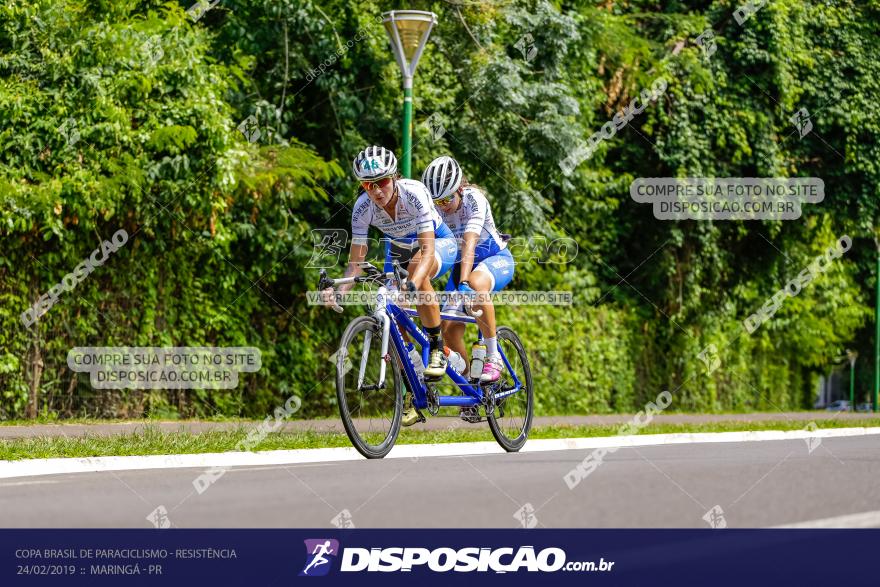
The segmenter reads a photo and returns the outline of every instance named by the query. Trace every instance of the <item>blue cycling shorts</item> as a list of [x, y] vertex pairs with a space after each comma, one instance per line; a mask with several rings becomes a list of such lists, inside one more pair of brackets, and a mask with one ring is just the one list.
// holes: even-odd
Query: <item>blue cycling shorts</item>
[[[435, 238], [434, 245], [434, 255], [438, 262], [438, 269], [431, 279], [435, 279], [447, 273], [454, 266], [458, 248], [457, 241], [453, 236], [441, 238]], [[392, 261], [397, 260], [403, 268], [407, 268], [408, 264], [419, 250], [418, 244], [413, 248], [409, 248], [399, 247], [387, 240], [386, 243], [386, 254], [384, 266], [384, 271], [388, 272], [392, 271]]]
[[[472, 271], [482, 271], [490, 275], [492, 285], [489, 291], [499, 291], [505, 288], [511, 281], [514, 275], [515, 262], [508, 248], [504, 248], [496, 254], [481, 260], [475, 260]], [[458, 282], [460, 274], [460, 263], [455, 265], [445, 288], [446, 291], [455, 291], [458, 287]]]

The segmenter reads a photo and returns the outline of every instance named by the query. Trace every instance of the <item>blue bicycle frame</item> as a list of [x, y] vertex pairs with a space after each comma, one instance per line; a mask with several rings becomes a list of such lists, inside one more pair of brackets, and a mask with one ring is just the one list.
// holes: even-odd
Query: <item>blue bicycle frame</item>
[[[402, 334], [397, 326], [402, 326], [421, 349], [423, 366], [428, 364], [429, 344], [427, 337], [411, 318], [419, 316], [415, 309], [402, 309], [387, 298], [385, 288], [381, 286], [377, 297], [379, 307], [374, 314], [383, 321], [383, 331], [388, 333], [402, 362], [404, 373], [414, 394], [413, 403], [419, 409], [428, 408], [427, 386], [417, 375]], [[453, 370], [451, 366], [447, 366], [446, 374], [465, 395], [439, 395], [439, 406], [472, 406], [481, 404], [483, 400], [482, 391], [478, 386], [473, 386], [463, 377]], [[495, 399], [500, 399], [516, 393], [522, 388], [522, 384], [510, 364], [500, 345], [498, 351], [506, 368], [514, 383], [514, 388], [495, 394]], [[476, 324], [475, 317], [441, 312], [441, 319]], [[483, 337], [478, 327], [478, 337], [481, 341]], [[380, 386], [384, 377], [384, 368], [380, 380]], [[383, 352], [387, 352], [387, 348], [383, 348]]]

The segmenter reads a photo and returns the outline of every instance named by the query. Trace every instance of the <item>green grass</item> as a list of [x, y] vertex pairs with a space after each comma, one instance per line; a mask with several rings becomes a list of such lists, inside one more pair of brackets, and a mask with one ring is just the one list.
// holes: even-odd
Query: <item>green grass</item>
[[[243, 417], [218, 415], [197, 417], [197, 419], [182, 419], [171, 416], [163, 415], [147, 416], [143, 418], [103, 418], [85, 417], [61, 418], [54, 414], [40, 414], [34, 419], [10, 419], [0, 420], [0, 426], [26, 426], [38, 424], [112, 424], [132, 422], [178, 422], [182, 423], [199, 421], [204, 422], [240, 422], [257, 424], [260, 420], [251, 420]], [[714, 415], [747, 415], [766, 412], [745, 409], [732, 411], [728, 410], [721, 412], [705, 412]], [[542, 414], [543, 416], [600, 415], [604, 416], [621, 415], [616, 413], [605, 413], [577, 414], [548, 412]], [[818, 412], [812, 409], [789, 409], [786, 413], [817, 413], [821, 417], [827, 417], [836, 413]], [[310, 417], [311, 420], [339, 420], [338, 414]], [[662, 413], [666, 415], [679, 414], [692, 414], [693, 412], [678, 411], [671, 409], [667, 409]]]
[[[183, 424], [190, 422], [240, 422], [256, 425], [261, 421], [234, 416], [226, 416], [220, 415], [199, 417], [195, 419], [183, 419], [162, 416], [138, 418], [101, 418], [85, 417], [61, 418], [56, 415], [39, 415], [33, 419], [12, 419], [0, 420], [0, 427], [6, 426], [55, 425], [78, 424], [90, 425], [95, 424], [115, 424], [135, 422], [139, 424], [153, 422], [178, 422]], [[309, 418], [313, 420], [340, 420], [338, 415]]]
[[[61, 437], [44, 437], [0, 440], [0, 460], [15, 460], [39, 458], [179, 454], [234, 451], [237, 443], [245, 438], [252, 427], [241, 426], [233, 430], [211, 431], [194, 434], [183, 431], [165, 432], [148, 424], [141, 433], [112, 436]], [[654, 423], [642, 429], [639, 434], [715, 432], [758, 430], [798, 430], [806, 427], [806, 422], [778, 421], [744, 422], [731, 421], [693, 424]], [[255, 450], [266, 450], [338, 447], [351, 446], [344, 433], [308, 432], [287, 432], [270, 434]], [[398, 444], [494, 441], [486, 424], [479, 424], [467, 429], [426, 431], [404, 429], [398, 440]], [[530, 435], [532, 439], [614, 436], [620, 426], [614, 425], [598, 426], [546, 426], [533, 429]], [[880, 427], [880, 418], [859, 420], [831, 420], [817, 421], [819, 428], [864, 427]]]

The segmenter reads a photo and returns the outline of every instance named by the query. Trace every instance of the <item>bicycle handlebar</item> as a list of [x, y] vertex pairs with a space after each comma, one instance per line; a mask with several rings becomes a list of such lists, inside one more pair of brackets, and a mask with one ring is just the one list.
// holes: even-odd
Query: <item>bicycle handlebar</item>
[[[370, 263], [366, 262], [361, 262], [360, 267], [365, 271], [366, 275], [332, 279], [328, 277], [325, 269], [321, 269], [319, 275], [318, 290], [333, 289], [341, 285], [358, 283], [377, 282], [384, 280], [393, 280], [400, 287], [406, 291], [411, 292], [415, 292], [416, 288], [414, 283], [406, 279], [409, 275], [408, 271], [400, 266], [398, 261], [392, 262], [393, 272], [383, 272]], [[338, 304], [334, 304], [332, 309], [340, 313], [344, 310]]]
[[[408, 272], [404, 269], [400, 268], [398, 273], [392, 272], [380, 272], [377, 268], [370, 264], [366, 264], [361, 267], [366, 269], [367, 275], [348, 277], [333, 279], [327, 277], [326, 270], [322, 269], [319, 275], [318, 289], [321, 290], [332, 288], [342, 285], [356, 283], [364, 283], [376, 281], [380, 281], [384, 279], [392, 279], [402, 283], [403, 279], [408, 276]], [[367, 270], [366, 267], [372, 268]]]

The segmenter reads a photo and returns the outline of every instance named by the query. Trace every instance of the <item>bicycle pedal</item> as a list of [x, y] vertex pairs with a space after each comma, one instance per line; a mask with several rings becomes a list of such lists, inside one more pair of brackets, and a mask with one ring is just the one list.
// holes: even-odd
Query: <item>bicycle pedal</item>
[[482, 422], [482, 418], [477, 410], [468, 410], [466, 411], [462, 411], [459, 415], [460, 419], [468, 423], [474, 424]]

